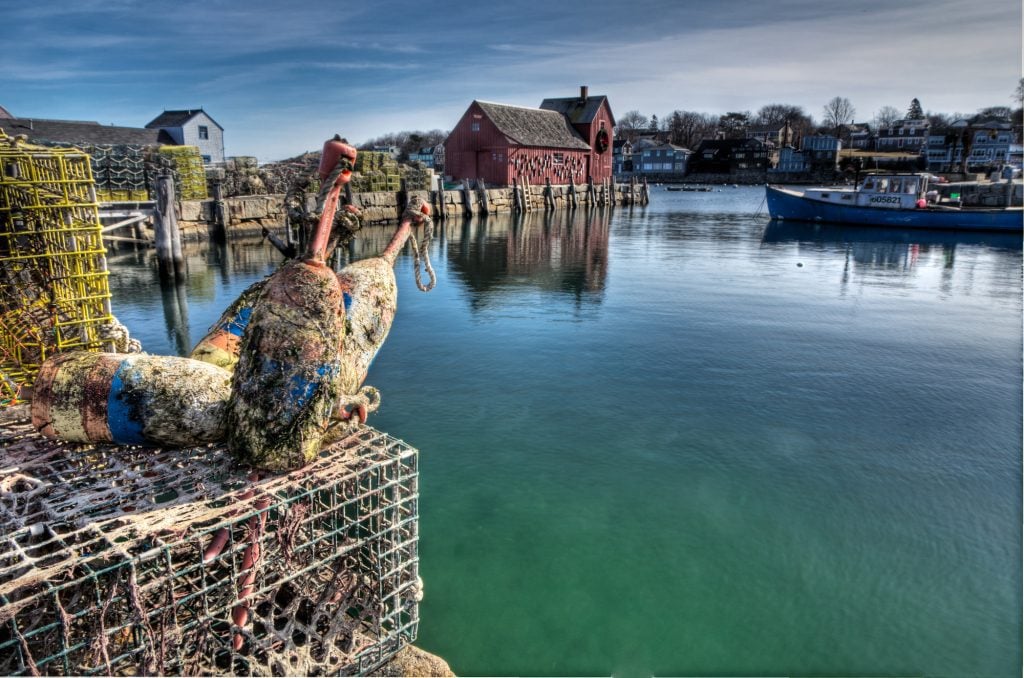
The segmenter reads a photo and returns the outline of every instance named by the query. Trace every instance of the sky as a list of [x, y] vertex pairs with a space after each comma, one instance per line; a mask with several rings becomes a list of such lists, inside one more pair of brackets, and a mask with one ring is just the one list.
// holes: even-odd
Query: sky
[[273, 161], [317, 149], [336, 132], [356, 143], [396, 131], [452, 129], [473, 99], [536, 107], [544, 97], [574, 96], [586, 84], [591, 94], [606, 95], [616, 116], [632, 110], [662, 118], [677, 109], [717, 114], [756, 110], [770, 102], [797, 105], [819, 121], [826, 102], [837, 95], [850, 99], [858, 121], [869, 121], [883, 105], [905, 111], [915, 96], [927, 112], [972, 113], [986, 106], [1013, 106], [1012, 96], [1022, 74], [1022, 12], [1020, 0], [903, 0], [896, 2], [877, 0], [630, 0], [477, 2], [276, 0], [147, 0], [0, 0], [0, 104], [16, 117], [97, 121], [101, 123], [141, 128], [166, 109], [202, 108], [224, 128], [226, 153]]

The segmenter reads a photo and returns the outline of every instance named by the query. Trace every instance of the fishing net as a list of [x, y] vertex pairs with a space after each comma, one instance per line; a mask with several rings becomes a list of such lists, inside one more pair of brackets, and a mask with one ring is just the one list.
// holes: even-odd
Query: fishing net
[[348, 431], [303, 470], [255, 481], [219, 445], [181, 450], [73, 444], [39, 438], [30, 427], [27, 405], [0, 410], [0, 447], [5, 448], [0, 480], [0, 675], [351, 675], [372, 672], [415, 637], [418, 624], [418, 492], [417, 451], [403, 442], [366, 426]]

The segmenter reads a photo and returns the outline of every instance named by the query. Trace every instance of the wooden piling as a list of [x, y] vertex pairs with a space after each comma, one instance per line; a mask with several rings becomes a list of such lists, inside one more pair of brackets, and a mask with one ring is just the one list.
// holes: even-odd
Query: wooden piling
[[465, 214], [467, 216], [473, 216], [472, 201], [472, 196], [470, 186], [470, 181], [468, 178], [464, 178], [463, 183], [463, 199]]
[[156, 250], [161, 280], [172, 281], [176, 278], [184, 278], [185, 272], [180, 233], [175, 212], [175, 194], [172, 174], [165, 173], [158, 176], [156, 182], [156, 194], [154, 224]]
[[592, 207], [596, 204], [596, 198], [593, 179], [593, 175], [588, 175], [587, 180], [587, 188], [586, 192], [588, 205]]
[[477, 187], [481, 208], [481, 213], [485, 215], [490, 214], [490, 208], [487, 193], [487, 189], [484, 180], [481, 178], [477, 180]]
[[568, 192], [568, 207], [571, 209], [576, 209], [577, 205], [577, 199], [575, 187], [571, 173], [569, 177]]
[[397, 198], [399, 216], [403, 213], [408, 204], [408, 194], [407, 181], [405, 177], [401, 177], [400, 180], [400, 189]]
[[227, 216], [223, 193], [223, 183], [222, 179], [218, 178], [212, 181], [213, 197], [212, 209], [213, 235], [214, 242], [221, 243], [226, 242]]
[[551, 211], [555, 209], [553, 190], [550, 178], [546, 178], [545, 181], [544, 195], [545, 211]]
[[609, 179], [610, 192], [611, 196], [610, 206], [613, 208], [616, 207], [618, 198], [617, 195], [617, 189], [614, 178], [614, 174]]
[[512, 184], [512, 188], [513, 206], [514, 212], [519, 213], [523, 212], [521, 199], [519, 191], [519, 184], [517, 178], [513, 177]]

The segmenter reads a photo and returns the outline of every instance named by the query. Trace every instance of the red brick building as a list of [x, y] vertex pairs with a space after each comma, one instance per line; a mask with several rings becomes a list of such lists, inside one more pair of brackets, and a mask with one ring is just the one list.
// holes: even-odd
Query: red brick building
[[578, 97], [545, 99], [537, 109], [479, 101], [472, 103], [445, 141], [445, 174], [453, 179], [482, 179], [490, 186], [509, 186], [514, 179], [524, 177], [535, 185], [550, 179], [553, 184], [586, 183], [588, 176], [598, 182], [611, 176], [614, 117], [605, 96], [589, 96], [584, 85]]

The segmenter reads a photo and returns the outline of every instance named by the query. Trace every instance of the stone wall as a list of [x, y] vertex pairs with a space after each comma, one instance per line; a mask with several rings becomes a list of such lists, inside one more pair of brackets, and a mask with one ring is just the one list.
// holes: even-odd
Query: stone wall
[[[282, 194], [233, 197], [224, 199], [228, 219], [227, 230], [230, 236], [260, 236], [264, 227], [280, 235], [285, 223]], [[373, 192], [352, 194], [352, 203], [360, 209], [365, 225], [398, 221], [401, 212], [399, 204], [401, 192]], [[183, 238], [187, 240], [206, 238], [210, 236], [214, 202], [210, 200], [179, 201], [177, 214]], [[486, 213], [512, 212], [515, 206], [512, 188], [489, 188], [484, 191], [474, 188], [469, 191], [469, 214], [482, 214], [485, 210], [484, 194], [486, 194]], [[436, 218], [440, 218], [439, 211], [443, 203], [448, 218], [467, 215], [465, 192], [461, 190], [447, 190], [440, 193], [436, 191], [408, 191], [409, 197], [419, 196], [432, 205]], [[629, 184], [618, 184], [615, 191], [617, 205], [639, 204], [643, 201], [642, 187], [638, 185], [631, 192]], [[570, 207], [572, 191], [568, 185], [551, 186], [551, 203], [554, 209], [565, 209]], [[545, 207], [545, 186], [531, 186], [532, 209], [544, 211]], [[584, 206], [588, 203], [587, 186], [575, 186], [576, 206]]]

